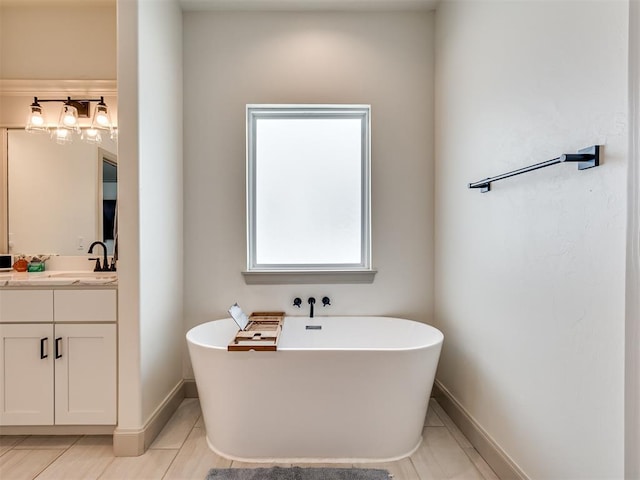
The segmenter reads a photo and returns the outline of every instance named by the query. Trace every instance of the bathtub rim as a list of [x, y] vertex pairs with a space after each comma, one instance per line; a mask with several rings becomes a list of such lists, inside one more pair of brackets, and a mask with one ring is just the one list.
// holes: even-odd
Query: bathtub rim
[[[444, 335], [441, 330], [429, 324], [399, 317], [391, 317], [379, 315], [375, 316], [369, 315], [346, 315], [324, 316], [316, 316], [311, 319], [305, 316], [292, 316], [288, 315], [283, 318], [304, 319], [308, 319], [312, 321], [317, 321], [323, 318], [369, 318], [393, 320], [415, 323], [433, 330], [437, 337], [435, 341], [425, 344], [406, 347], [316, 347], [312, 348], [300, 347], [282, 347], [277, 350], [283, 352], [328, 351], [388, 352], [406, 352], [435, 347], [443, 344], [444, 339]], [[185, 335], [187, 342], [199, 347], [221, 351], [227, 351], [227, 345], [213, 345], [204, 343], [193, 338], [192, 332], [202, 326], [216, 322], [225, 321], [235, 321], [230, 317], [220, 319], [210, 320], [194, 326], [189, 329]], [[253, 352], [252, 349], [247, 352]]]

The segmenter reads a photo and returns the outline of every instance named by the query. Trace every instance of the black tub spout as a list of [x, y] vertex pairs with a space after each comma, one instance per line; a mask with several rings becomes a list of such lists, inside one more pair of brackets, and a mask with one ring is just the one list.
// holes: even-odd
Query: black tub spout
[[310, 318], [313, 318], [314, 316], [314, 307], [315, 301], [316, 301], [314, 297], [310, 297], [308, 300], [308, 302], [310, 306]]

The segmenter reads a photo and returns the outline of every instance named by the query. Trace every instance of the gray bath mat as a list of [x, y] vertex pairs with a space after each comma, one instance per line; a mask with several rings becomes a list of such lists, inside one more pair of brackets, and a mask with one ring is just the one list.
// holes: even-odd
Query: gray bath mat
[[269, 468], [245, 468], [211, 469], [208, 474], [205, 480], [389, 480], [390, 476], [388, 471], [379, 469], [341, 468], [310, 468], [294, 467], [290, 468], [276, 467]]

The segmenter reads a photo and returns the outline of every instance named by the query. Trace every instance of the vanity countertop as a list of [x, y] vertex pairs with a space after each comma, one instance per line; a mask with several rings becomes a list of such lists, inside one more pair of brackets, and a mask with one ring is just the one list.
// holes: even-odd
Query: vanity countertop
[[61, 286], [116, 286], [118, 282], [117, 272], [68, 271], [23, 272], [0, 272], [0, 288], [7, 287], [18, 287], [22, 286], [29, 287], [40, 286], [38, 287]]

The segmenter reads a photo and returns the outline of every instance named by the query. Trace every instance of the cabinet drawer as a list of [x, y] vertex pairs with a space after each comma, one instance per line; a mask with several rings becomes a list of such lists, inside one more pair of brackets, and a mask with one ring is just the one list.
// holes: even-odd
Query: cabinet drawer
[[53, 322], [53, 290], [0, 290], [0, 322], [4, 323], [9, 322], [15, 323], [20, 322]]
[[117, 319], [117, 294], [116, 290], [56, 290], [54, 298], [54, 316], [55, 322], [115, 322]]

